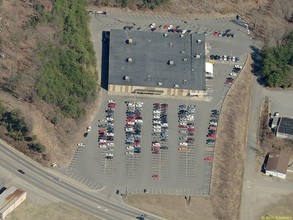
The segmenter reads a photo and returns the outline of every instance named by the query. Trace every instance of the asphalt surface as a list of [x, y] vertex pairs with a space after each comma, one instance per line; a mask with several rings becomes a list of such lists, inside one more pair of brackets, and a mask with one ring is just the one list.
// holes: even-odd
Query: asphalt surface
[[[102, 89], [103, 101], [91, 125], [92, 131], [81, 141], [87, 146], [78, 148], [65, 174], [93, 189], [101, 189], [106, 196], [117, 198], [121, 194], [134, 193], [143, 193], [145, 188], [149, 193], [158, 194], [193, 195], [209, 195], [211, 175], [212, 162], [203, 161], [205, 156], [213, 156], [213, 152], [207, 152], [205, 142], [211, 109], [220, 109], [223, 100], [229, 87], [224, 85], [225, 80], [229, 75], [235, 63], [224, 61], [216, 61], [214, 65], [214, 79], [207, 81], [208, 96], [211, 102], [195, 101], [188, 99], [165, 99], [159, 96], [139, 97], [108, 96], [106, 91]], [[175, 28], [178, 24], [181, 29], [189, 29], [193, 32], [207, 32], [208, 56], [212, 54], [232, 56], [238, 56], [240, 60], [239, 64], [244, 64], [247, 53], [251, 52], [250, 47], [253, 43], [249, 38], [245, 29], [234, 23], [232, 18], [227, 18], [204, 20], [197, 20], [193, 19], [185, 20], [176, 18], [157, 16], [149, 16], [127, 13], [109, 13], [108, 16], [100, 15], [92, 16], [90, 27], [98, 62], [101, 60], [101, 47], [102, 31], [108, 31], [115, 28], [120, 29], [127, 25], [133, 25], [141, 31], [150, 31], [149, 24], [154, 22], [158, 25], [163, 24], [172, 24]], [[125, 113], [126, 107], [125, 100], [140, 101], [144, 102], [142, 114], [143, 119], [141, 144], [142, 152], [133, 156], [125, 155], [125, 136], [124, 129], [126, 117]], [[159, 155], [153, 155], [150, 150], [152, 139], [152, 107], [155, 102], [168, 104], [169, 139], [166, 144], [170, 149], [162, 150]], [[196, 104], [195, 119], [195, 144], [188, 153], [178, 153], [178, 147], [179, 141], [177, 116], [179, 104]], [[98, 148], [98, 121], [105, 119], [107, 103], [109, 99], [115, 100], [117, 104], [114, 117], [115, 135], [113, 154], [113, 160], [105, 159], [105, 150]], [[236, 34], [236, 38], [213, 37], [213, 31], [222, 31], [229, 29]], [[156, 174], [161, 178], [151, 178]], [[156, 31], [164, 32], [166, 30], [158, 29]], [[115, 193], [119, 189], [119, 195]]]
[[[87, 190], [73, 183], [70, 179], [43, 168], [39, 165], [15, 150], [10, 146], [2, 141], [0, 141], [0, 166], [14, 175], [17, 176], [28, 183], [35, 186], [40, 190], [65, 202], [81, 209], [93, 215], [103, 219], [112, 220], [135, 219], [143, 213], [140, 211], [121, 203], [121, 201], [116, 200], [112, 200], [103, 196], [96, 192]], [[148, 214], [148, 219], [162, 219], [149, 214]], [[25, 172], [25, 174], [21, 174], [16, 170], [21, 169]], [[55, 180], [54, 177], [58, 177], [61, 181]]]

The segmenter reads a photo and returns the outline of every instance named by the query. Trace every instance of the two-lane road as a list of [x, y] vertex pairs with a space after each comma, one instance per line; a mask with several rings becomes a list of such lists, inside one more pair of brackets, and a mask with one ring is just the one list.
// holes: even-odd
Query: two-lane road
[[[104, 198], [102, 194], [75, 186], [72, 182], [65, 177], [64, 179], [60, 178], [61, 182], [53, 178], [57, 175], [51, 171], [43, 168], [20, 153], [13, 149], [4, 142], [0, 140], [0, 166], [13, 174], [18, 176], [28, 183], [49, 194], [67, 203], [77, 207], [89, 213], [102, 219], [116, 220], [133, 219], [142, 214], [143, 212], [131, 207], [125, 205], [117, 200], [111, 200]], [[148, 214], [148, 219], [157, 220], [161, 218]], [[18, 173], [18, 169], [24, 170], [25, 174]]]

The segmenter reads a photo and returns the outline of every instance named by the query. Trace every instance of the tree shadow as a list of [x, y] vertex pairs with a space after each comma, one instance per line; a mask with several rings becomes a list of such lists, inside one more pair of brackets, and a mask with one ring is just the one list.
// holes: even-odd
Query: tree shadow
[[109, 72], [108, 74], [109, 68], [109, 52], [110, 36], [110, 32], [108, 31], [103, 31], [102, 34], [102, 45], [101, 70], [101, 87], [106, 90], [108, 90], [108, 80]]
[[262, 53], [261, 49], [258, 48], [253, 45], [250, 46], [250, 47], [252, 51], [251, 55], [252, 57], [253, 62], [251, 66], [252, 67], [252, 71], [255, 76], [257, 76], [257, 81], [260, 85], [265, 86], [265, 81], [261, 74], [262, 64], [263, 53]]

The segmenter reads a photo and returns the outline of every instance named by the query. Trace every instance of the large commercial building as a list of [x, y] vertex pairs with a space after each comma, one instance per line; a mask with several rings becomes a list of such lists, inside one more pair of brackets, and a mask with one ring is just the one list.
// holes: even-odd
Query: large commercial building
[[205, 48], [205, 34], [190, 34], [168, 33], [151, 32], [120, 30], [110, 30], [109, 58], [108, 79], [108, 92], [111, 94], [127, 94], [131, 93], [176, 96], [190, 96], [203, 97], [206, 93]]
[[2, 220], [19, 205], [26, 199], [27, 193], [24, 191], [17, 188], [13, 186], [12, 186], [8, 189], [4, 187], [0, 187], [0, 220]]
[[283, 117], [281, 117], [278, 122], [278, 124], [276, 132], [276, 136], [280, 138], [284, 138], [293, 139], [293, 118]]

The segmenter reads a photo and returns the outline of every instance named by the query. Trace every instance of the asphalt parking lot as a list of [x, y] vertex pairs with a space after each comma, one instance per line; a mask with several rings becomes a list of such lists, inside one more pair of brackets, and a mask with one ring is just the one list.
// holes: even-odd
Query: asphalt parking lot
[[[220, 109], [222, 101], [231, 85], [224, 84], [236, 63], [223, 60], [216, 60], [214, 66], [214, 79], [207, 79], [207, 88], [210, 102], [203, 102], [195, 101], [189, 98], [184, 99], [165, 99], [159, 96], [138, 97], [107, 96], [106, 91], [101, 91], [105, 94], [102, 106], [91, 124], [91, 131], [81, 141], [85, 146], [78, 147], [70, 165], [66, 170], [66, 174], [93, 189], [102, 189], [109, 194], [114, 195], [117, 189], [122, 193], [143, 193], [189, 195], [209, 195], [213, 155], [213, 145], [206, 144], [210, 119], [212, 109]], [[211, 54], [237, 56], [241, 60], [236, 64], [241, 65], [245, 62], [246, 54], [250, 52], [250, 46], [253, 42], [249, 39], [244, 28], [237, 25], [228, 18], [205, 20], [186, 20], [172, 17], [150, 16], [126, 13], [110, 13], [106, 16], [102, 15], [92, 16], [90, 28], [99, 66], [101, 59], [101, 47], [102, 31], [129, 26], [133, 26], [140, 31], [151, 31], [149, 25], [154, 22], [158, 25], [170, 24], [195, 32], [207, 32], [208, 53], [207, 58]], [[237, 36], [233, 38], [214, 37], [213, 32], [229, 29]], [[138, 119], [133, 108], [130, 113], [127, 104], [129, 102], [137, 104], [142, 102]], [[109, 108], [109, 99], [116, 103], [111, 115], [106, 112]], [[107, 141], [107, 133], [114, 131], [114, 139]], [[154, 111], [158, 110], [155, 103], [159, 103], [160, 109], [156, 117]], [[162, 128], [162, 123], [168, 123], [167, 128]], [[100, 138], [105, 138], [107, 142], [100, 143]], [[167, 31], [163, 28], [158, 28], [154, 31]], [[105, 121], [109, 121], [105, 127], [100, 127]], [[179, 127], [182, 122], [186, 122], [186, 128], [183, 123], [183, 127]], [[106, 131], [110, 121], [110, 132]], [[195, 106], [193, 110], [189, 111], [191, 107], [187, 106]], [[161, 108], [165, 103], [168, 108]], [[180, 105], [186, 105], [186, 114], [185, 109]], [[161, 123], [153, 123], [158, 119]], [[187, 118], [192, 121], [183, 121]], [[131, 126], [127, 125], [128, 121]]]

